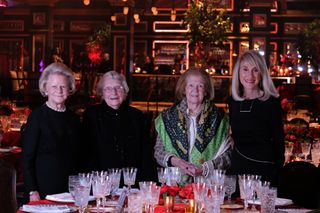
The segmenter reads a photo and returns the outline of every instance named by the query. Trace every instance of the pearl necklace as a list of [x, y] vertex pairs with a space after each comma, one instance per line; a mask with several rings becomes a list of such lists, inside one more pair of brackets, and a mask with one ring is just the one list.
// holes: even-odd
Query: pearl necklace
[[50, 105], [48, 101], [46, 103], [47, 107], [48, 107], [53, 110], [59, 112], [65, 112], [66, 111], [66, 107], [64, 106], [63, 108], [59, 109]]

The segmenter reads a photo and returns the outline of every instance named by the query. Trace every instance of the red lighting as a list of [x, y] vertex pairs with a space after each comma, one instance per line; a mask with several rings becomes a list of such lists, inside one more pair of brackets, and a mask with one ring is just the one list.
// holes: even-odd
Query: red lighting
[[8, 5], [8, 4], [7, 0], [0, 0], [0, 7], [7, 7]]

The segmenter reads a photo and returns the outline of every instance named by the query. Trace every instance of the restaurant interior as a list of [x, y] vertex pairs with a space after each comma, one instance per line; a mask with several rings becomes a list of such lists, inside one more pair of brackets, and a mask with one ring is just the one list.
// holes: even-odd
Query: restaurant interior
[[[313, 162], [311, 156], [306, 160], [299, 145], [303, 140], [313, 144], [320, 141], [320, 2], [316, 0], [126, 0], [0, 0], [0, 158], [14, 167], [16, 175], [14, 181], [10, 178], [2, 179], [2, 170], [0, 169], [0, 211], [2, 205], [19, 207], [22, 203], [23, 181], [21, 166], [21, 128], [26, 122], [31, 111], [45, 102], [39, 91], [38, 85], [39, 77], [46, 66], [53, 62], [61, 62], [71, 68], [75, 75], [77, 90], [68, 100], [68, 107], [80, 115], [86, 107], [99, 103], [95, 88], [100, 77], [106, 70], [101, 70], [102, 65], [125, 75], [130, 89], [128, 100], [131, 106], [141, 109], [147, 117], [150, 128], [150, 135], [155, 143], [154, 119], [164, 110], [175, 102], [174, 92], [177, 81], [182, 73], [193, 67], [205, 69], [214, 80], [215, 96], [214, 103], [228, 112], [227, 104], [231, 86], [232, 70], [237, 59], [244, 51], [251, 49], [256, 50], [265, 57], [272, 79], [279, 93], [284, 114], [283, 120], [285, 125], [285, 142], [293, 147], [290, 153], [286, 153], [287, 162], [308, 162], [313, 168], [287, 168], [295, 174], [285, 173], [281, 182], [304, 180], [294, 190], [283, 192], [299, 204], [307, 208], [320, 208], [320, 179], [313, 180], [320, 176], [319, 167], [320, 149], [318, 160]], [[316, 198], [309, 202], [299, 203], [301, 197]], [[4, 189], [8, 183], [14, 185], [14, 189]], [[2, 193], [7, 193], [11, 202], [7, 202]], [[212, 4], [216, 7], [209, 11], [206, 4]], [[207, 27], [205, 34], [200, 30]], [[204, 24], [211, 20], [209, 26]], [[197, 6], [191, 7], [195, 1]]]

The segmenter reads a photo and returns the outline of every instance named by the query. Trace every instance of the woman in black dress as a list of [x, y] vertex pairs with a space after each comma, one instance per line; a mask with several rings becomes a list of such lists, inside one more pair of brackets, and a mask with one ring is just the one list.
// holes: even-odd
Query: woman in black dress
[[284, 162], [284, 135], [282, 119], [282, 111], [278, 93], [274, 85], [270, 76], [264, 59], [257, 51], [249, 50], [241, 55], [234, 67], [232, 81], [232, 96], [229, 100], [230, 114], [230, 121], [232, 132], [232, 136], [234, 140], [235, 144], [233, 152], [230, 173], [237, 174], [256, 174], [262, 176], [262, 180], [271, 181], [272, 185], [276, 185], [276, 181], [278, 173]]
[[76, 149], [79, 139], [80, 121], [76, 115], [65, 107], [65, 100], [75, 91], [75, 80], [72, 72], [68, 67], [61, 63], [53, 63], [45, 68], [39, 80], [39, 89], [42, 95], [48, 98], [45, 104], [32, 112], [29, 117], [23, 133], [22, 151], [22, 158], [26, 196], [27, 200], [34, 201], [45, 198], [46, 195], [64, 192], [68, 191], [68, 176], [75, 173], [77, 158]]
[[86, 149], [86, 157], [85, 161], [88, 171], [95, 170], [107, 170], [110, 168], [134, 167], [138, 168], [137, 178], [137, 182], [143, 180], [154, 180], [155, 176], [155, 172], [154, 161], [152, 157], [152, 147], [148, 137], [149, 136], [145, 119], [141, 111], [130, 106], [125, 100], [127, 96], [129, 89], [124, 76], [114, 71], [109, 71], [103, 75], [97, 86], [97, 93], [102, 99], [102, 103], [88, 108], [83, 115], [83, 128], [84, 138], [87, 144]]

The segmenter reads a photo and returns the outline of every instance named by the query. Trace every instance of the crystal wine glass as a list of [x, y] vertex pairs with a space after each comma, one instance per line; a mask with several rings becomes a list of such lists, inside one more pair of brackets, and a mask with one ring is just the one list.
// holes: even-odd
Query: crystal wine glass
[[176, 167], [170, 167], [168, 168], [169, 170], [167, 182], [167, 185], [172, 186], [176, 186], [181, 180], [181, 172], [180, 168]]
[[208, 188], [206, 183], [204, 182], [200, 182], [192, 184], [193, 188], [194, 196], [196, 202], [197, 202], [200, 213], [202, 211], [204, 207], [205, 197], [207, 196], [208, 192]]
[[124, 168], [122, 169], [124, 178], [124, 184], [128, 186], [128, 190], [130, 193], [131, 186], [135, 184], [135, 181], [137, 172], [137, 168]]
[[74, 192], [77, 185], [79, 185], [79, 179], [78, 175], [72, 175], [68, 177], [68, 188], [69, 192], [74, 199]]
[[231, 203], [231, 195], [235, 192], [236, 188], [236, 175], [226, 175], [225, 177], [224, 184], [226, 195], [227, 195], [228, 203]]
[[285, 147], [285, 163], [288, 163], [290, 160], [290, 158], [293, 152], [293, 144], [289, 143], [290, 144], [286, 144]]
[[111, 187], [111, 199], [114, 200], [115, 200], [115, 195], [118, 189], [119, 189], [121, 177], [121, 169], [116, 168], [112, 168], [108, 170], [109, 175], [111, 179], [112, 184]]
[[251, 197], [252, 199], [253, 191], [253, 182], [251, 178], [251, 175], [250, 175], [246, 176], [246, 177], [242, 179], [242, 184], [244, 200], [244, 208], [246, 212], [248, 209], [248, 201]]
[[214, 185], [224, 185], [225, 174], [226, 172], [225, 170], [215, 169], [211, 172], [211, 183], [212, 187]]
[[259, 175], [253, 175], [251, 176], [252, 184], [252, 191], [253, 189], [252, 195], [252, 199], [253, 203], [251, 209], [253, 211], [257, 211], [255, 204], [255, 202], [258, 196], [258, 191], [260, 186], [260, 182], [261, 176]]
[[79, 213], [84, 213], [86, 208], [88, 204], [89, 199], [90, 187], [78, 185], [75, 189], [74, 194], [75, 201], [75, 205], [79, 207]]
[[93, 194], [96, 199], [97, 210], [99, 211], [99, 209], [101, 206], [105, 206], [105, 201], [106, 203], [105, 197], [110, 193], [111, 185], [111, 181], [109, 177], [106, 172], [95, 172], [93, 176], [92, 184]]
[[166, 168], [158, 167], [157, 169], [158, 179], [161, 184], [161, 186], [165, 185], [166, 181], [167, 181], [168, 173], [168, 169]]
[[307, 156], [309, 155], [311, 147], [311, 144], [309, 143], [301, 143], [300, 146], [301, 146], [301, 150], [304, 156], [304, 160], [306, 161], [307, 160]]

